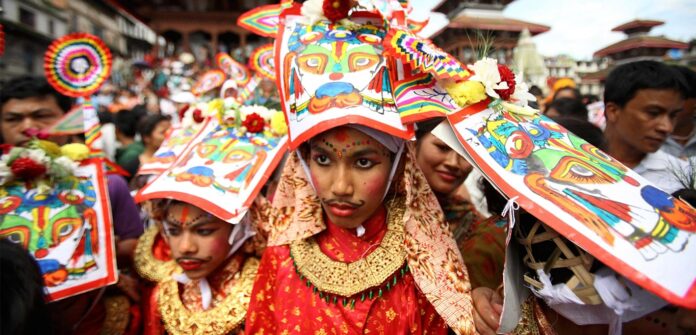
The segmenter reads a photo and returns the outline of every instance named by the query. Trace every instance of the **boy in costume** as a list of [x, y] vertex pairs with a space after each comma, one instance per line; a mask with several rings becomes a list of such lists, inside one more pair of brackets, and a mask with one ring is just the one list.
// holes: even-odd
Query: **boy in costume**
[[282, 156], [286, 141], [282, 127], [272, 122], [274, 113], [279, 113], [255, 106], [240, 106], [235, 100], [223, 103], [222, 99], [216, 99], [206, 102], [201, 100], [184, 113], [198, 115], [184, 118], [183, 130], [169, 134], [191, 134], [191, 140], [168, 168], [162, 170], [136, 195], [136, 200], [145, 201], [155, 223], [140, 239], [136, 253], [136, 269], [146, 279], [157, 284], [147, 288], [149, 298], [145, 305], [145, 334], [161, 334], [164, 328], [169, 334], [235, 334], [243, 332], [245, 316], [258, 263], [257, 256], [265, 244], [265, 234], [258, 233], [267, 221], [265, 200], [255, 198]]
[[[298, 149], [288, 159], [274, 198], [270, 224], [269, 245], [263, 255], [252, 294], [246, 325], [248, 333], [397, 334], [447, 333], [449, 327], [457, 334], [473, 333], [467, 273], [435, 197], [415, 162], [413, 146], [404, 141], [412, 137], [411, 129], [403, 124], [394, 104], [387, 63], [394, 60], [383, 54], [382, 41], [386, 34], [382, 16], [374, 13], [355, 12], [347, 22], [343, 20], [353, 5], [348, 1], [336, 1], [333, 7], [310, 1], [301, 8], [297, 4], [281, 14], [276, 56], [283, 107], [289, 126], [291, 148]], [[300, 12], [315, 21], [309, 27]]]

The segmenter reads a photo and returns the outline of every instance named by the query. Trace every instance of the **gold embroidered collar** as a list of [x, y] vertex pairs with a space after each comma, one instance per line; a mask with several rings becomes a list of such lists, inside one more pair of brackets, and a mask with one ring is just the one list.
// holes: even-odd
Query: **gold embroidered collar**
[[[404, 247], [404, 233], [403, 216], [405, 211], [403, 199], [397, 199], [388, 203], [387, 230], [379, 246], [367, 256], [351, 263], [335, 261], [321, 251], [320, 247], [313, 237], [296, 241], [290, 244], [290, 254], [294, 262], [295, 267], [301, 278], [306, 278], [308, 282], [321, 292], [340, 296], [346, 298], [382, 285], [389, 280], [397, 271], [402, 270], [402, 277], [404, 271], [403, 267], [406, 259], [406, 251]], [[343, 299], [345, 305], [347, 300]]]
[[134, 263], [136, 270], [142, 278], [154, 282], [160, 282], [169, 278], [173, 272], [177, 267], [176, 263], [172, 260], [168, 261], [162, 261], [154, 257], [153, 252], [153, 246], [156, 238], [159, 233], [159, 229], [156, 225], [152, 225], [143, 233], [139, 239], [135, 250]]
[[244, 321], [249, 304], [254, 281], [259, 265], [259, 259], [250, 257], [245, 262], [241, 271], [235, 275], [239, 277], [238, 281], [230, 290], [225, 298], [214, 307], [204, 311], [192, 312], [185, 307], [181, 300], [178, 283], [170, 278], [159, 285], [157, 294], [158, 308], [165, 326], [168, 332], [175, 335], [182, 334], [227, 334], [238, 328]]

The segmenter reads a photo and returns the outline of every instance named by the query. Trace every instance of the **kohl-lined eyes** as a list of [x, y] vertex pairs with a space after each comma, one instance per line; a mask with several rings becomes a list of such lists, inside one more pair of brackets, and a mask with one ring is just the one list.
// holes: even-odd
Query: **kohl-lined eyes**
[[318, 164], [321, 166], [326, 166], [330, 164], [331, 160], [329, 159], [327, 155], [321, 154], [316, 154], [314, 155], [313, 156], [313, 160]]
[[[209, 236], [215, 233], [219, 228], [217, 227], [196, 227], [192, 230], [196, 235], [203, 236]], [[182, 234], [183, 230], [182, 228], [175, 226], [167, 226], [165, 229], [165, 233], [169, 236], [178, 236]]]
[[[355, 159], [354, 160], [353, 165], [359, 169], [369, 169], [380, 163], [379, 161], [372, 159], [364, 157], [360, 157]], [[318, 153], [313, 155], [312, 156], [312, 160], [320, 166], [326, 167], [332, 164], [332, 159], [327, 156], [329, 155]]]

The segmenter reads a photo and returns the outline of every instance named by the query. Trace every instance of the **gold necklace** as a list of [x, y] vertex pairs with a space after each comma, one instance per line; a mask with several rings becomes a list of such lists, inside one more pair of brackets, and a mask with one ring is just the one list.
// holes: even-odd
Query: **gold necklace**
[[329, 302], [333, 294], [333, 302], [337, 303], [340, 295], [344, 306], [350, 302], [352, 308], [355, 302], [355, 298], [348, 300], [362, 292], [361, 300], [365, 299], [367, 290], [368, 298], [373, 299], [373, 290], [379, 288], [378, 295], [381, 296], [383, 286], [388, 290], [396, 283], [400, 269], [402, 278], [409, 269], [405, 265], [406, 251], [404, 247], [404, 235], [403, 216], [405, 211], [402, 199], [396, 199], [388, 204], [387, 230], [379, 246], [367, 256], [351, 263], [335, 261], [322, 252], [316, 240], [312, 237], [290, 243], [290, 255], [293, 260], [295, 268], [301, 279], [306, 279], [308, 287], [313, 285], [315, 293], [319, 290], [319, 296]]
[[138, 240], [138, 243], [135, 250], [134, 263], [136, 270], [141, 277], [153, 282], [160, 282], [168, 278], [173, 272], [177, 266], [173, 260], [167, 261], [162, 261], [154, 257], [152, 249], [156, 238], [159, 233], [159, 228], [155, 225], [153, 225], [144, 232]]
[[249, 304], [254, 281], [259, 265], [259, 259], [249, 257], [246, 261], [241, 271], [234, 275], [239, 281], [227, 292], [227, 297], [214, 307], [204, 311], [194, 312], [187, 309], [181, 301], [178, 283], [172, 278], [159, 285], [157, 294], [158, 308], [165, 326], [168, 332], [175, 335], [182, 334], [227, 334], [232, 332], [240, 326], [244, 321]]

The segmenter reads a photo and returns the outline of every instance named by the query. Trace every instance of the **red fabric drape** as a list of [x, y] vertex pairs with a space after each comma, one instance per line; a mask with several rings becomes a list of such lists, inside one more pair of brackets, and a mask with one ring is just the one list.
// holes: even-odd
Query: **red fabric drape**
[[[263, 255], [257, 276], [246, 321], [245, 334], [278, 334], [286, 332], [290, 334], [364, 334], [368, 329], [370, 334], [447, 334], [447, 326], [415, 284], [412, 276], [408, 272], [390, 291], [384, 290], [383, 295], [374, 299], [357, 300], [353, 309], [349, 304], [344, 307], [340, 298], [338, 303], [326, 302], [300, 279], [294, 268], [287, 245], [267, 248]], [[324, 253], [335, 260], [351, 262], [366, 256], [376, 247], [386, 232], [386, 210], [381, 209], [363, 225], [366, 230], [362, 237], [357, 237], [354, 230], [343, 229], [333, 224], [326, 217], [327, 229], [315, 237]]]

